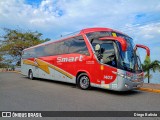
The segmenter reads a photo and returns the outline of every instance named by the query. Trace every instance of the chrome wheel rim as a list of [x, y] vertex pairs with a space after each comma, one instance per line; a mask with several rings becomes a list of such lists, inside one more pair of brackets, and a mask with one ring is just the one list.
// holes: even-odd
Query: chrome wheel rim
[[80, 79], [80, 84], [81, 88], [85, 89], [89, 87], [89, 78], [86, 76], [82, 76]]

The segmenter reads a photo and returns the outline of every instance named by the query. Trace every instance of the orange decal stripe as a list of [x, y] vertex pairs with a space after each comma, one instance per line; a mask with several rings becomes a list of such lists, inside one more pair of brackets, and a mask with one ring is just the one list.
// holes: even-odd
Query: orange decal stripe
[[36, 66], [38, 65], [34, 63], [36, 62], [29, 60], [23, 60], [23, 64], [32, 65], [32, 66]]
[[29, 65], [35, 66], [39, 68], [49, 74], [50, 74], [49, 67], [61, 73], [71, 79], [73, 78], [73, 76], [63, 70], [59, 68], [44, 61], [39, 59], [35, 59], [35, 62], [34, 62], [30, 60], [23, 60], [23, 63]]
[[59, 72], [63, 74], [71, 79], [73, 78], [73, 76], [64, 71], [57, 67], [49, 64], [49, 67], [54, 69]]
[[35, 59], [35, 60], [37, 63], [39, 68], [46, 72], [46, 73], [50, 74], [49, 67], [48, 69], [48, 64], [45, 62], [39, 59]]

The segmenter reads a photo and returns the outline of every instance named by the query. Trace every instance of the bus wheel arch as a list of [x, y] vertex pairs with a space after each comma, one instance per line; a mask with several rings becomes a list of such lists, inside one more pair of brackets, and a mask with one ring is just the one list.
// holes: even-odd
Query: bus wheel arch
[[76, 78], [76, 84], [80, 89], [85, 90], [89, 89], [90, 87], [90, 79], [89, 75], [85, 72], [83, 71], [81, 71], [77, 73]]
[[28, 74], [28, 78], [32, 80], [34, 79], [32, 69], [29, 69]]

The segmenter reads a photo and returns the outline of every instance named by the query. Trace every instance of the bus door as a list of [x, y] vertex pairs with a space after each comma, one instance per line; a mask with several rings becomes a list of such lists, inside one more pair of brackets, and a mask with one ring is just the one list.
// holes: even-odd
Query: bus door
[[[96, 55], [100, 63], [100, 70], [101, 76], [100, 80], [101, 84], [101, 87], [104, 87], [109, 88], [109, 83], [111, 83], [116, 79], [116, 75], [112, 72], [115, 71], [117, 71], [117, 61], [116, 50], [116, 46], [113, 41], [103, 41], [105, 40], [101, 41], [97, 44], [95, 46]], [[115, 84], [117, 84], [116, 82]]]

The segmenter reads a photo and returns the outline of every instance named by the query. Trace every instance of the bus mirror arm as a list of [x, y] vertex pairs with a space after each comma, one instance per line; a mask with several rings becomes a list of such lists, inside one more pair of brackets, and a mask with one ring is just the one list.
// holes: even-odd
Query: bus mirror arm
[[145, 49], [147, 53], [147, 56], [150, 56], [150, 49], [146, 46], [138, 44], [137, 43], [134, 49], [136, 51], [138, 47], [141, 48]]
[[122, 51], [124, 51], [124, 53], [127, 49], [127, 44], [126, 40], [120, 37], [103, 37], [98, 39], [102, 40], [106, 40], [117, 41], [121, 44]]

